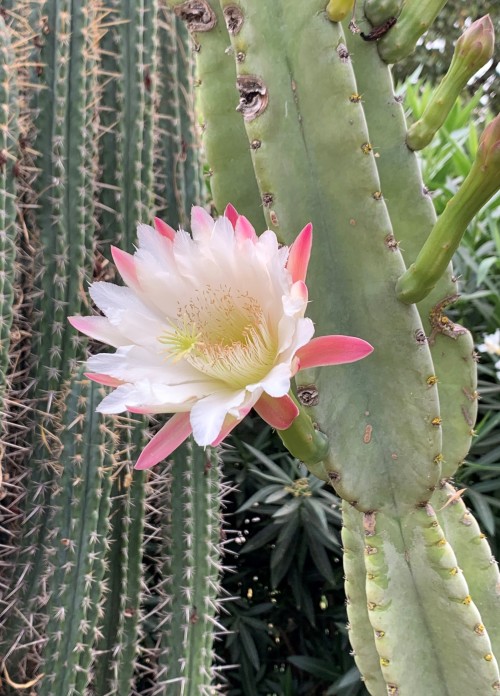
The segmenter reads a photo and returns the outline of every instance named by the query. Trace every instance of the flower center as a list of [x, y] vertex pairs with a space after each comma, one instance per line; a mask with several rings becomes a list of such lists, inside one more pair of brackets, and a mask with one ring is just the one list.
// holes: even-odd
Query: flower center
[[260, 381], [273, 367], [278, 350], [277, 337], [272, 335], [262, 308], [257, 300], [248, 294], [223, 285], [216, 287], [208, 285], [198, 290], [190, 302], [178, 310], [177, 318], [159, 338], [160, 342], [166, 346], [167, 357], [175, 362], [184, 359], [201, 372], [234, 388], [241, 388]]

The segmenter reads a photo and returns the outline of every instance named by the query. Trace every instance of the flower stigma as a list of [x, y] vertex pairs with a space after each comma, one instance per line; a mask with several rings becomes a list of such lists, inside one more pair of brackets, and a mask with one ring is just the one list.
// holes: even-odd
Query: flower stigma
[[197, 289], [188, 304], [178, 309], [176, 320], [171, 321], [171, 328], [166, 330], [158, 339], [167, 349], [167, 359], [177, 362], [183, 359], [204, 374], [235, 388], [241, 388], [262, 380], [274, 365], [278, 352], [278, 339], [273, 334], [260, 303], [246, 292], [222, 285], [217, 287], [206, 285], [201, 289]]

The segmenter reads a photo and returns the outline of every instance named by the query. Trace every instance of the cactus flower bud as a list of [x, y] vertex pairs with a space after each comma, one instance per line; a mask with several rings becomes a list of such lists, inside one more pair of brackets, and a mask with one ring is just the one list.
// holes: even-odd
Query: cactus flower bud
[[400, 278], [397, 283], [396, 290], [399, 300], [408, 303], [418, 302], [428, 295], [444, 272], [452, 258], [470, 221], [485, 204], [500, 188], [500, 114], [485, 128], [480, 140], [476, 157], [470, 171], [458, 191], [448, 203], [422, 248], [416, 260]]
[[490, 196], [500, 187], [500, 113], [488, 125], [485, 129], [480, 138], [475, 164], [479, 165], [481, 172], [483, 172], [487, 180], [485, 184], [487, 188], [492, 190]]
[[457, 41], [452, 61], [448, 71], [437, 88], [422, 116], [409, 130], [407, 138], [407, 144], [410, 149], [415, 150], [421, 149], [430, 143], [435, 134], [443, 124], [461, 91], [472, 76], [491, 59], [494, 49], [494, 29], [490, 17], [486, 15], [472, 24]]
[[354, 4], [354, 0], [329, 0], [326, 10], [328, 18], [334, 22], [340, 22], [346, 18], [349, 13], [353, 10]]
[[138, 227], [139, 245], [134, 256], [113, 247], [113, 259], [127, 287], [99, 281], [90, 287], [91, 297], [106, 316], [71, 317], [72, 326], [92, 337], [116, 347], [116, 352], [93, 355], [88, 362], [90, 379], [115, 388], [99, 405], [99, 412], [174, 413], [172, 417], [146, 446], [135, 467], [147, 469], [165, 458], [192, 433], [197, 444], [217, 446], [253, 407], [268, 423], [281, 432], [292, 453], [314, 464], [324, 458], [328, 444], [290, 394], [291, 380], [300, 369], [358, 361], [373, 350], [364, 340], [348, 336], [324, 336], [313, 339], [314, 325], [304, 314], [309, 300], [305, 280], [312, 242], [312, 224], [307, 224], [290, 248], [280, 246], [274, 232], [268, 230], [258, 237], [247, 219], [228, 206], [225, 215], [214, 221], [202, 207], [192, 208], [192, 238], [183, 229], [177, 232], [158, 219], [155, 228], [143, 224]]

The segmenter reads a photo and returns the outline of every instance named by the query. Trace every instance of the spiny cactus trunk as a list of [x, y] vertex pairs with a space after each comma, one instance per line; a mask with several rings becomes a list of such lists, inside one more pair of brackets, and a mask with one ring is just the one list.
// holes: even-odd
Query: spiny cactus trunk
[[[214, 453], [204, 452], [192, 444], [180, 450], [162, 477], [169, 482], [158, 509], [158, 480], [150, 486], [147, 474], [130, 470], [148, 436], [144, 418], [103, 418], [94, 412], [102, 391], [77, 368], [89, 348], [68, 326], [67, 317], [83, 310], [87, 282], [112, 278], [109, 262], [109, 243], [119, 243], [132, 250], [137, 223], [150, 221], [158, 208], [173, 221], [184, 222], [190, 207], [202, 197], [201, 168], [192, 102], [193, 63], [184, 26], [154, 0], [137, 3], [90, 0], [83, 3], [35, 0], [5, 11], [0, 23], [0, 61], [5, 165], [1, 169], [3, 294], [2, 393], [20, 419], [7, 421], [1, 440], [8, 454], [2, 462], [7, 483], [1, 505], [5, 509], [1, 585], [0, 678], [6, 695], [31, 686], [39, 695], [132, 694], [200, 693], [212, 682], [212, 651], [220, 554], [221, 472]], [[174, 605], [185, 637], [169, 633], [169, 606]], [[182, 494], [184, 502], [168, 531], [167, 514], [181, 498], [170, 496], [170, 486]], [[154, 579], [147, 553], [152, 543], [156, 551]], [[198, 570], [185, 573], [187, 556]], [[171, 577], [183, 582], [184, 592], [180, 594]], [[167, 127], [171, 146], [162, 138]], [[23, 301], [22, 316], [15, 309]], [[14, 166], [21, 157], [21, 172]], [[187, 517], [188, 498], [193, 500]]]

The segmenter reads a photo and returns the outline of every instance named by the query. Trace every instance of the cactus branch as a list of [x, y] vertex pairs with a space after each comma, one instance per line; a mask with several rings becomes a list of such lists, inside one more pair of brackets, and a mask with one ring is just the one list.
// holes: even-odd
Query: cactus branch
[[445, 271], [462, 238], [468, 224], [485, 203], [500, 189], [500, 114], [487, 126], [480, 139], [477, 155], [470, 172], [455, 195], [448, 203], [415, 261], [397, 282], [396, 290], [398, 297], [402, 302], [409, 303], [419, 302], [429, 294]]

